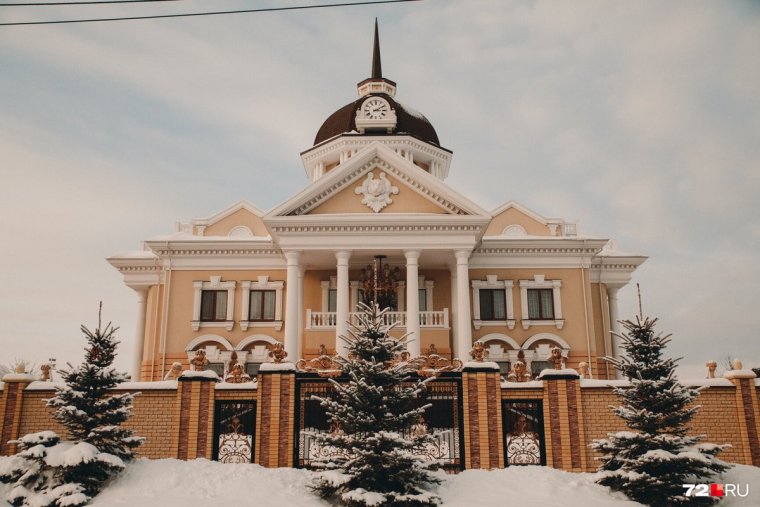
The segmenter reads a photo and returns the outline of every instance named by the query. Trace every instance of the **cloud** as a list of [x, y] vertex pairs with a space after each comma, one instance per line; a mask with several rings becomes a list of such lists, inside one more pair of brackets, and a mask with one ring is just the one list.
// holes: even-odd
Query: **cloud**
[[[134, 317], [133, 296], [102, 258], [114, 252], [135, 247], [140, 239], [171, 231], [174, 220], [209, 215], [244, 197], [266, 209], [283, 201], [307, 184], [298, 153], [309, 147], [322, 120], [355, 97], [355, 84], [369, 72], [372, 18], [379, 14], [385, 75], [399, 83], [398, 99], [423, 112], [434, 123], [443, 145], [455, 151], [449, 185], [491, 208], [514, 198], [544, 215], [581, 220], [581, 232], [620, 239], [622, 247], [652, 256], [634, 276], [644, 286], [646, 311], [662, 317], [662, 328], [674, 333], [673, 351], [696, 364], [728, 349], [747, 350], [747, 357], [760, 357], [752, 342], [757, 249], [760, 245], [760, 145], [755, 139], [760, 128], [760, 66], [755, 63], [760, 40], [760, 10], [748, 3], [495, 1], [423, 2], [392, 6], [151, 22], [81, 25], [0, 32], [0, 135], [2, 212], [18, 218], [2, 225], [3, 237], [25, 249], [3, 249], [0, 260], [14, 269], [5, 273], [0, 333], [11, 358], [38, 338], [61, 355], [73, 347], [60, 338], [92, 315], [98, 298], [109, 298], [128, 338]], [[29, 301], [44, 300], [50, 289], [68, 295], [31, 331], [40, 310]], [[635, 314], [634, 290], [631, 286], [621, 293], [621, 307]]]

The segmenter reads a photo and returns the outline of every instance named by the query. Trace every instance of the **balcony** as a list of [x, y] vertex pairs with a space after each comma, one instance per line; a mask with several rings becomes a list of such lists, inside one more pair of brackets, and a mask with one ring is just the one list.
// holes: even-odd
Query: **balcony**
[[[318, 312], [307, 309], [306, 330], [316, 330], [335, 329], [337, 321], [337, 312]], [[440, 311], [423, 311], [419, 312], [420, 328], [430, 328], [447, 329], [449, 325], [448, 307]], [[389, 312], [383, 313], [383, 324], [389, 326], [395, 324], [399, 327], [406, 327], [406, 312], [400, 311]], [[350, 312], [349, 317], [351, 324], [358, 324], [357, 312]]]

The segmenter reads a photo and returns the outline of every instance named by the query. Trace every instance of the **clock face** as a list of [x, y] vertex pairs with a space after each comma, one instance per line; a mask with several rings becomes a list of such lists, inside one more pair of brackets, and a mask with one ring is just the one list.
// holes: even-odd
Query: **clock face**
[[362, 109], [366, 118], [373, 119], [381, 119], [386, 117], [390, 109], [388, 103], [381, 99], [375, 98], [371, 98], [364, 102]]

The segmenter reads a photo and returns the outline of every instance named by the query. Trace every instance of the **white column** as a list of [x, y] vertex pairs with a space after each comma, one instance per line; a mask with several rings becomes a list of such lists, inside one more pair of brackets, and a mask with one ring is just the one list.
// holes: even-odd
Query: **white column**
[[609, 309], [610, 324], [611, 338], [611, 354], [613, 358], [618, 358], [620, 353], [620, 348], [621, 340], [619, 335], [621, 331], [618, 321], [619, 315], [617, 295], [620, 287], [607, 286], [607, 290]]
[[298, 314], [299, 290], [300, 251], [288, 251], [284, 253], [287, 263], [287, 282], [286, 296], [284, 346], [287, 353], [286, 361], [290, 362], [294, 362], [298, 360], [298, 344], [299, 332], [298, 325], [299, 319]]
[[457, 335], [458, 352], [462, 360], [466, 361], [470, 359], [469, 352], [472, 346], [471, 321], [471, 316], [469, 291], [469, 257], [471, 252], [468, 250], [454, 250], [457, 264], [457, 303], [458, 307], [457, 322]]
[[351, 255], [351, 251], [337, 251], [335, 254], [337, 261], [337, 283], [336, 336], [335, 349], [338, 355], [342, 357], [347, 357], [348, 353], [348, 345], [340, 336], [347, 337], [349, 313], [349, 260]]
[[406, 259], [406, 322], [407, 326], [406, 331], [409, 336], [409, 340], [407, 344], [407, 349], [412, 358], [420, 356], [421, 348], [420, 319], [419, 321], [419, 297], [418, 290], [419, 286], [418, 271], [418, 260], [420, 256], [420, 251], [414, 250], [409, 250], [404, 252]]
[[294, 362], [303, 357], [303, 342], [304, 338], [303, 336], [304, 324], [303, 320], [304, 310], [304, 281], [305, 267], [301, 264], [298, 271], [298, 299], [297, 303], [298, 319], [297, 326], [298, 334], [297, 338], [296, 357], [292, 359]]
[[451, 278], [450, 277], [451, 309], [451, 319], [450, 323], [451, 333], [452, 358], [462, 358], [458, 346], [457, 338], [458, 336], [457, 322], [458, 317], [457, 294], [457, 273], [455, 265], [449, 266]]
[[145, 331], [147, 300], [147, 288], [135, 289], [137, 296], [137, 319], [135, 333], [134, 355], [133, 359], [131, 379], [134, 383], [140, 381], [140, 377], [141, 365], [144, 351]]

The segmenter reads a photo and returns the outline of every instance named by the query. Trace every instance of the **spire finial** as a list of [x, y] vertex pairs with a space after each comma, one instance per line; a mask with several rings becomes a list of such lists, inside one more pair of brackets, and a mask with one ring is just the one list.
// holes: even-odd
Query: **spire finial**
[[381, 79], [382, 77], [381, 59], [379, 43], [378, 21], [376, 17], [375, 19], [374, 43], [373, 52], [371, 79]]

